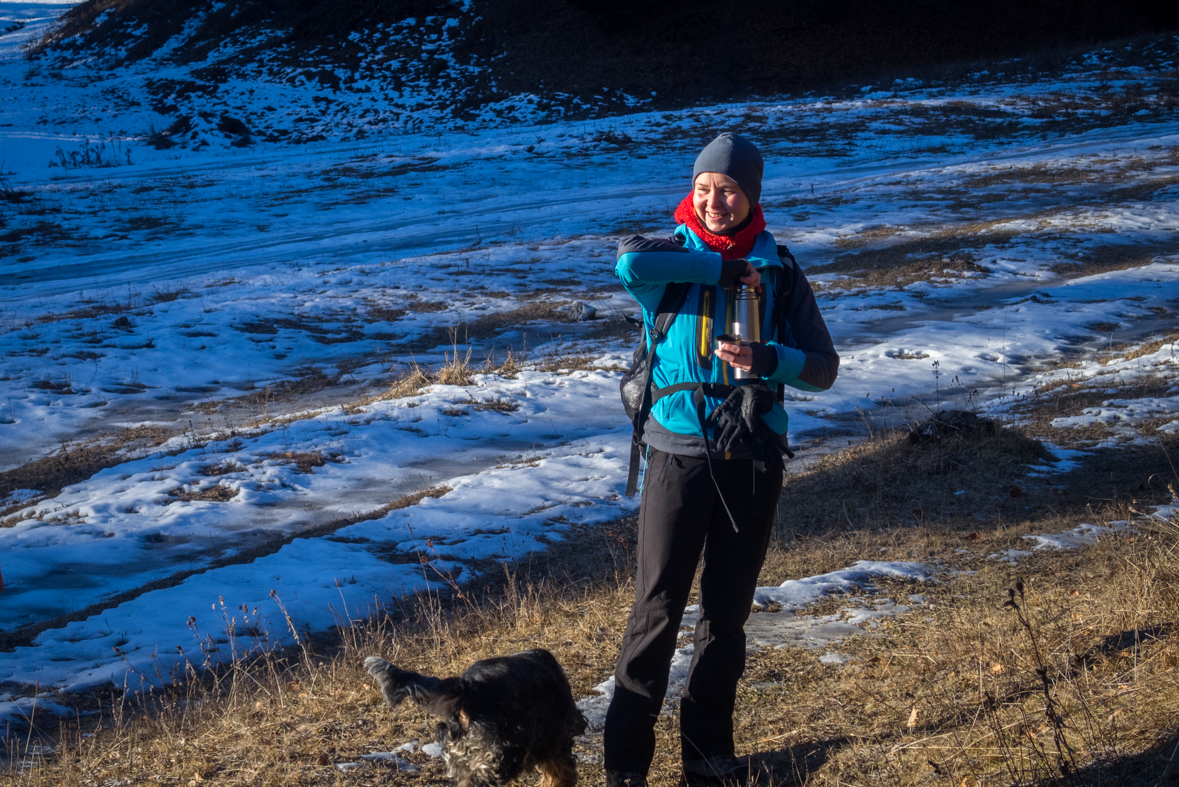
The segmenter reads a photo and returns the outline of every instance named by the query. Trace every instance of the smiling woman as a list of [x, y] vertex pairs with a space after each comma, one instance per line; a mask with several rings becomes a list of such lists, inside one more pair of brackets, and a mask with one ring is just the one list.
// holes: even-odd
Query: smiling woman
[[[679, 225], [669, 241], [634, 236], [620, 242], [616, 274], [642, 308], [652, 363], [644, 403], [635, 417], [635, 439], [647, 445], [639, 521], [637, 590], [618, 661], [615, 690], [604, 721], [604, 759], [607, 787], [644, 787], [657, 744], [653, 726], [662, 706], [684, 608], [702, 552], [705, 556], [699, 584], [700, 604], [693, 654], [680, 704], [681, 753], [687, 787], [737, 787], [751, 779], [748, 762], [736, 756], [733, 729], [737, 682], [746, 663], [744, 631], [782, 485], [787, 415], [782, 405], [782, 385], [815, 392], [832, 386], [839, 361], [807, 280], [788, 252], [769, 232], [759, 203], [764, 163], [757, 145], [737, 134], [725, 131], [702, 150], [693, 167], [692, 190], [673, 212]], [[749, 328], [748, 316], [733, 320], [751, 302], [764, 304], [755, 334], [732, 330], [737, 323]], [[766, 340], [734, 339], [734, 333]]]
[[751, 212], [751, 203], [736, 181], [724, 174], [713, 172], [706, 172], [701, 174], [695, 180], [693, 192], [693, 206], [698, 217], [711, 232], [718, 234], [725, 234], [742, 224]]

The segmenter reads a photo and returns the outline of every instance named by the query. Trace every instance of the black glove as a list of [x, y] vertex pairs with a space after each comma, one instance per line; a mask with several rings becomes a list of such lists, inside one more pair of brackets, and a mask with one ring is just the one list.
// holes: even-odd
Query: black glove
[[754, 377], [766, 378], [773, 374], [778, 364], [778, 354], [774, 348], [763, 343], [757, 342], [750, 344], [752, 362], [750, 372]]
[[756, 433], [760, 420], [760, 415], [769, 412], [772, 408], [774, 401], [773, 395], [764, 384], [739, 385], [713, 412], [706, 421], [706, 426], [710, 428], [720, 428], [720, 433], [716, 439], [717, 449], [722, 453], [729, 453], [740, 443]]
[[722, 260], [722, 268], [718, 284], [721, 288], [730, 289], [740, 284], [740, 279], [746, 272], [750, 265], [746, 259], [742, 258], [741, 259], [727, 260]]

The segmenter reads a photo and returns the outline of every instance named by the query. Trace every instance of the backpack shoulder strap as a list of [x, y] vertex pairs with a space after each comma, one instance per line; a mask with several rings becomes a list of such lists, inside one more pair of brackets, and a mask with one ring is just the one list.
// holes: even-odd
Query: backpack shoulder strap
[[651, 332], [652, 348], [666, 338], [667, 331], [685, 302], [692, 283], [670, 283], [665, 286], [665, 290], [658, 307], [653, 331]]
[[777, 244], [777, 255], [783, 264], [783, 270], [778, 279], [775, 295], [775, 306], [780, 303], [788, 304], [792, 293], [792, 286], [793, 272], [798, 264], [788, 247], [782, 244]]
[[625, 492], [626, 497], [633, 497], [637, 491], [642, 433], [652, 405], [651, 386], [651, 373], [653, 365], [653, 357], [659, 344], [665, 340], [671, 324], [687, 299], [692, 283], [668, 283], [658, 306], [653, 328], [649, 331], [650, 347], [648, 354], [646, 374], [643, 383], [643, 394], [640, 406], [632, 423], [632, 442], [627, 484]]
[[[779, 341], [784, 340], [788, 325], [788, 312], [793, 293], [793, 284], [794, 272], [798, 264], [788, 247], [782, 244], [777, 244], [777, 251], [779, 258], [783, 264], [783, 270], [778, 274], [775, 287], [774, 302], [771, 318], [772, 330], [777, 332]], [[777, 402], [784, 403], [784, 386], [778, 384], [777, 391]]]

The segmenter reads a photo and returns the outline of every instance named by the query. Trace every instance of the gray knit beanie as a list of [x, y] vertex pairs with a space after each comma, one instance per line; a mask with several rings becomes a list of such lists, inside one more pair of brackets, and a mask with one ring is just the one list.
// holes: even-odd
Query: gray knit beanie
[[706, 146], [696, 158], [693, 173], [693, 188], [698, 175], [707, 172], [722, 173], [736, 181], [749, 200], [752, 207], [757, 205], [760, 199], [761, 185], [764, 168], [762, 156], [753, 143], [732, 132], [724, 132]]

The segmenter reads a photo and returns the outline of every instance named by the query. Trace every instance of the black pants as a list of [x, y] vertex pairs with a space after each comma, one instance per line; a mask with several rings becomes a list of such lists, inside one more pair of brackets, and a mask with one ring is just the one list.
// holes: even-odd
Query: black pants
[[746, 654], [744, 631], [782, 487], [782, 470], [755, 472], [752, 461], [713, 461], [716, 479], [740, 530], [736, 533], [710, 476], [707, 461], [651, 450], [648, 455], [640, 508], [636, 599], [629, 618], [616, 671], [615, 692], [607, 713], [604, 732], [605, 769], [646, 774], [655, 750], [654, 726], [666, 691], [677, 635], [702, 549], [704, 558], [700, 589], [701, 612], [695, 632], [694, 652], [681, 702], [681, 748], [684, 761], [734, 754], [732, 718], [738, 680], [744, 671]]

